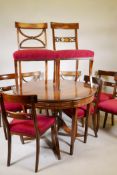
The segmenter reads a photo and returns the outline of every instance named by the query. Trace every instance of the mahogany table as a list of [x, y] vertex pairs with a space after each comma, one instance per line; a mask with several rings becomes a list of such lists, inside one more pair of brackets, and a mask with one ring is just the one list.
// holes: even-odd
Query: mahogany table
[[[45, 82], [44, 80], [39, 80], [37, 81], [31, 81], [27, 83], [23, 83], [22, 86], [19, 91], [18, 94], [26, 95], [27, 94], [35, 94], [38, 96], [38, 100], [37, 107], [43, 109], [50, 109], [55, 110], [55, 111], [64, 109], [75, 108], [80, 107], [84, 105], [88, 105], [88, 110], [89, 110], [91, 102], [93, 101], [95, 92], [96, 90], [93, 86], [93, 88], [82, 82], [78, 82], [70, 80], [62, 80], [61, 79], [59, 88], [60, 89], [56, 88], [55, 84], [51, 80], [46, 83]], [[77, 119], [77, 115], [75, 114], [72, 119], [71, 141], [70, 150], [70, 154], [73, 154], [74, 143], [76, 134]]]

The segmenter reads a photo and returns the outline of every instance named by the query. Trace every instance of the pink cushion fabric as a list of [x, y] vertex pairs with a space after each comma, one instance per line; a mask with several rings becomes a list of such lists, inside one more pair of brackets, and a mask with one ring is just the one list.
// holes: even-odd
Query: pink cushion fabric
[[38, 61], [51, 60], [56, 59], [56, 52], [51, 50], [41, 50], [37, 49], [39, 50], [36, 50], [32, 49], [34, 50], [28, 49], [26, 50], [21, 50], [15, 51], [13, 55], [14, 59], [15, 60], [30, 61], [35, 61], [33, 60]]
[[103, 92], [101, 92], [99, 101], [102, 101], [100, 102], [111, 99], [113, 98], [112, 95], [112, 94], [107, 93]]
[[80, 58], [78, 59], [82, 58], [86, 58], [85, 59], [89, 58], [93, 60], [94, 54], [94, 52], [90, 50], [60, 50], [55, 52], [57, 52], [57, 54], [58, 58], [67, 59]]
[[[17, 111], [21, 111], [22, 110], [22, 106], [19, 104], [6, 102], [5, 105], [5, 109], [11, 111], [16, 112]], [[1, 108], [0, 110], [1, 112]]]
[[[76, 110], [70, 109], [64, 109], [63, 112], [67, 115], [72, 118], [72, 117], [75, 113], [73, 112]], [[85, 113], [84, 110], [83, 110], [79, 108], [77, 110], [77, 114], [78, 118], [80, 118], [84, 117]]]
[[109, 99], [111, 100], [107, 100], [99, 103], [98, 108], [100, 110], [108, 113], [112, 113], [117, 115], [117, 99]]
[[[34, 137], [35, 137], [35, 135], [34, 122], [31, 120], [21, 120], [13, 119], [11, 123], [10, 124], [10, 131], [16, 133], [21, 133], [27, 136]], [[38, 127], [41, 135], [50, 128], [50, 126], [54, 124], [55, 120], [55, 117], [50, 116], [48, 117], [44, 115], [38, 115], [37, 117]]]
[[37, 61], [52, 60], [59, 58], [62, 59], [70, 59], [83, 58], [87, 59], [88, 58], [93, 59], [94, 55], [94, 52], [89, 50], [61, 50], [57, 51], [47, 50], [36, 49], [38, 50], [26, 49], [28, 50], [21, 50], [15, 51], [13, 55], [14, 59], [14, 60], [21, 61], [19, 60], [26, 61], [35, 61], [33, 60]]
[[[91, 108], [90, 111], [92, 115], [94, 112], [94, 107], [95, 106], [91, 105]], [[87, 106], [86, 106], [79, 107], [83, 110], [86, 111], [87, 110]]]

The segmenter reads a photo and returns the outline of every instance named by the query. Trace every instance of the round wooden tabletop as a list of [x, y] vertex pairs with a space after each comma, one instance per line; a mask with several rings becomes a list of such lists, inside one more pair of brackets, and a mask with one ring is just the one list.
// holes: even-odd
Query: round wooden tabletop
[[94, 94], [96, 90], [94, 87], [92, 88], [86, 84], [82, 82], [77, 82], [70, 80], [61, 80], [60, 82], [60, 86], [59, 90], [58, 90], [53, 82], [54, 81], [47, 81], [47, 83], [46, 84], [44, 80], [41, 80], [37, 81], [32, 81], [25, 83], [22, 84], [22, 88], [20, 89], [20, 93], [23, 95], [32, 94], [36, 94], [38, 97], [38, 107], [43, 108], [59, 109], [72, 108], [79, 107], [83, 105], [89, 104], [92, 100], [93, 102]]

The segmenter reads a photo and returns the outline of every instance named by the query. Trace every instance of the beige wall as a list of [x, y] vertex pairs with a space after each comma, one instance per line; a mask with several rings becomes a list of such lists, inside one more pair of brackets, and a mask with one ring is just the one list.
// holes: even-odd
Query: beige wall
[[[8, 73], [14, 71], [14, 66], [13, 62], [12, 53], [17, 49], [16, 38], [16, 31], [14, 25], [14, 21], [31, 22], [48, 22], [52, 21], [65, 22], [80, 22], [79, 37], [79, 49], [89, 49], [94, 50], [95, 54], [95, 59], [93, 72], [98, 69], [116, 70], [117, 66], [117, 43], [116, 45], [117, 39], [117, 0], [57, 0], [59, 1], [53, 0], [0, 0], [0, 73]], [[29, 64], [29, 66], [25, 65], [26, 70], [36, 69], [37, 71], [39, 64]], [[52, 48], [51, 37], [51, 32], [49, 29], [48, 34], [48, 48]], [[86, 70], [87, 64], [88, 63], [82, 62], [80, 68]], [[71, 64], [65, 66], [70, 68]], [[40, 69], [43, 69], [42, 65]]]

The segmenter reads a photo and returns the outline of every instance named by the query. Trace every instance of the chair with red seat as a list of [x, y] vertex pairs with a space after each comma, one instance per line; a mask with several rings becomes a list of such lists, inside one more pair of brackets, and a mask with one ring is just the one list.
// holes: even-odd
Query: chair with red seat
[[[1, 93], [7, 91], [14, 90], [12, 89], [15, 85], [15, 82], [16, 78], [17, 78], [15, 73], [10, 73], [8, 74], [1, 74], [0, 77], [0, 84], [2, 84], [2, 86], [0, 86], [0, 91]], [[22, 73], [22, 80], [26, 82], [27, 82], [27, 79], [25, 79], [30, 77], [31, 79], [31, 77], [36, 80], [40, 78], [41, 72], [37, 71], [33, 72], [28, 72]], [[21, 105], [19, 104], [6, 103], [5, 106], [7, 110], [11, 110], [15, 112], [17, 111], [21, 111], [23, 109]], [[1, 125], [1, 115], [0, 117], [0, 127]], [[4, 87], [3, 85], [4, 83]], [[1, 110], [0, 112], [1, 114]]]
[[[112, 124], [113, 126], [114, 123], [113, 118], [114, 120], [114, 115], [117, 115], [117, 103], [116, 94], [117, 90], [116, 92], [117, 86], [117, 74], [116, 72], [114, 78], [115, 82], [113, 86], [114, 86], [113, 94], [113, 98], [111, 98], [107, 100], [99, 102], [98, 107], [98, 111], [97, 112], [99, 120], [100, 118], [100, 111], [106, 112], [105, 113], [105, 115], [103, 124], [103, 128], [105, 128], [107, 119], [108, 118], [108, 114], [111, 114]], [[98, 124], [98, 128], [99, 130], [99, 126]]]
[[[101, 78], [103, 82], [102, 92], [101, 93], [99, 101], [101, 102], [106, 100], [111, 99], [113, 98], [114, 86], [115, 81], [114, 80], [114, 76], [115, 76], [117, 72], [113, 71], [102, 70], [98, 70], [97, 74], [99, 78]], [[106, 91], [108, 90], [107, 87], [110, 88], [111, 92]]]
[[[53, 50], [47, 50], [47, 27], [48, 27], [47, 23], [29, 23], [15, 22], [15, 26], [17, 30], [17, 36], [18, 50], [13, 53], [15, 68], [15, 73], [18, 74], [19, 82], [21, 88], [22, 84], [21, 76], [22, 72], [22, 67], [21, 63], [23, 62], [30, 61], [44, 61], [45, 63], [45, 80], [47, 80], [48, 74], [48, 62], [49, 60], [53, 60], [55, 57], [53, 52], [51, 51]], [[16, 84], [18, 90], [18, 80], [17, 78]]]
[[[78, 49], [78, 35], [79, 23], [65, 23], [55, 22], [51, 22], [52, 35], [53, 47], [54, 50], [60, 50], [61, 46], [62, 48], [62, 49], [67, 47], [68, 49], [72, 48], [74, 49]], [[76, 60], [76, 71], [61, 71], [61, 76], [64, 80], [65, 77], [75, 77], [76, 80], [81, 74], [80, 70], [79, 72], [78, 69], [78, 60]]]
[[[95, 95], [94, 100], [90, 108], [90, 110], [88, 113], [87, 108], [88, 110], [87, 106], [81, 106], [81, 107], [77, 109], [77, 116], [78, 120], [82, 120], [80, 121], [84, 123], [84, 118], [85, 120], [85, 127], [84, 138], [84, 142], [85, 144], [87, 140], [88, 128], [88, 114], [89, 112], [92, 117], [93, 125], [94, 132], [96, 137], [97, 137], [97, 130], [98, 132], [97, 127], [98, 122], [97, 113], [97, 109], [99, 101], [102, 85], [102, 80], [98, 78], [94, 77], [92, 77], [92, 81], [93, 85], [97, 89]], [[75, 110], [73, 109], [67, 109], [62, 111], [64, 112], [64, 113], [71, 118], [72, 118], [73, 115], [75, 115]], [[85, 86], [91, 86], [90, 81], [90, 77], [86, 75], [84, 76]]]
[[[37, 96], [35, 95], [12, 95], [2, 93], [0, 97], [1, 103], [2, 115], [3, 119], [6, 129], [8, 137], [8, 149], [7, 166], [10, 166], [11, 158], [11, 136], [13, 135], [17, 135], [30, 137], [35, 139], [36, 141], [36, 155], [35, 168], [35, 172], [39, 171], [38, 170], [39, 159], [40, 145], [40, 138], [50, 127], [51, 129], [51, 133], [52, 137], [53, 147], [57, 154], [58, 158], [59, 159], [60, 159], [59, 142], [58, 142], [56, 126], [56, 120], [55, 116], [38, 115], [36, 114], [36, 110]], [[15, 103], [13, 104], [19, 103], [23, 105], [29, 105], [31, 109], [29, 112], [13, 112], [9, 110], [6, 110], [5, 105], [3, 105], [7, 102], [8, 103]], [[8, 118], [12, 118], [13, 119], [9, 121]]]
[[[79, 42], [78, 37], [78, 35], [79, 23], [67, 23], [55, 22], [51, 22], [52, 35], [53, 47], [54, 50], [57, 50], [58, 59], [59, 57], [61, 62], [66, 60], [70, 61], [71, 60], [76, 63], [75, 70], [73, 71], [59, 71], [61, 72], [61, 76], [64, 80], [65, 77], [74, 77], [75, 81], [77, 81], [77, 80], [81, 74], [81, 71], [77, 70], [79, 69], [79, 60], [89, 60], [89, 75], [93, 74], [92, 73], [93, 62], [94, 52], [90, 50], [80, 50], [78, 47]], [[62, 47], [62, 51], [61, 49]]]
[[[0, 88], [0, 93], [2, 93], [6, 91], [12, 91], [14, 86], [15, 86], [16, 75], [15, 73], [11, 73], [9, 74], [4, 74], [0, 75], [0, 84], [2, 84], [2, 86]], [[41, 73], [38, 71], [34, 71], [36, 72], [28, 72], [22, 73], [22, 81], [26, 81], [25, 82], [29, 81], [29, 79], [27, 81], [27, 78], [31, 78], [30, 79], [32, 78], [36, 80], [35, 81], [39, 79]], [[23, 110], [24, 106], [21, 106], [23, 105], [16, 103], [18, 104], [10, 103], [5, 103], [5, 107], [6, 109], [14, 112], [21, 111]], [[4, 125], [3, 126], [4, 130], [6, 139], [7, 139], [6, 131]], [[0, 109], [0, 127], [1, 125], [1, 107]], [[22, 143], [23, 143], [23, 139], [21, 138]], [[4, 83], [4, 87], [3, 85]]]
[[[115, 83], [114, 76], [115, 76], [117, 72], [115, 71], [100, 70], [99, 69], [97, 73], [99, 77], [100, 78], [101, 78], [103, 82], [102, 91], [100, 97], [99, 102], [102, 102], [108, 100], [113, 99], [115, 95], [116, 95], [114, 91], [115, 91], [114, 89]], [[107, 113], [105, 113], [105, 121], [103, 125], [103, 129], [105, 127], [106, 123]], [[111, 116], [112, 125], [114, 125], [114, 115]]]
[[[1, 74], [0, 77], [0, 82], [1, 86], [0, 89], [0, 93], [4, 93], [3, 92], [12, 90], [12, 87], [15, 86], [15, 82], [16, 78], [17, 78], [15, 73], [12, 73], [8, 74]], [[20, 111], [23, 109], [21, 105], [17, 103], [18, 104], [8, 103], [9, 102], [5, 103], [5, 108], [8, 110], [15, 111], [13, 112]], [[0, 117], [0, 127], [1, 125], [1, 115]], [[1, 113], [1, 107], [0, 109], [0, 115]]]

